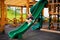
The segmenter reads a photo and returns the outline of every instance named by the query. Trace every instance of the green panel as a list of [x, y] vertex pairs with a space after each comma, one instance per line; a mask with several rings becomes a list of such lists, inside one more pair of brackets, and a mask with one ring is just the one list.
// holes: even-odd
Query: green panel
[[[39, 5], [35, 11], [32, 12], [33, 17], [36, 19], [31, 22], [29, 26], [28, 23], [26, 23], [26, 22], [16, 29], [15, 30], [11, 31], [8, 34], [10, 38], [16, 38], [16, 37], [19, 38], [19, 36], [20, 36], [20, 38], [22, 38], [22, 34], [24, 34], [33, 24], [38, 17], [44, 7], [45, 4], [47, 3], [47, 1], [43, 1], [43, 3], [42, 2], [36, 5]], [[21, 36], [20, 36], [21, 35]]]
[[39, 28], [40, 27], [40, 23], [39, 22], [37, 23], [32, 26], [32, 30], [35, 30]]

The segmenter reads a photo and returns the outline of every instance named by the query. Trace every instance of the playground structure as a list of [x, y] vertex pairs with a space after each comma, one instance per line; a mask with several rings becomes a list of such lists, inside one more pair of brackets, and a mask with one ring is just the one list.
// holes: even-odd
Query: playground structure
[[[13, 21], [14, 26], [15, 26], [19, 25], [17, 23], [17, 21], [21, 23], [22, 23], [26, 20], [24, 19], [23, 18], [23, 8], [26, 7], [26, 18], [28, 13], [29, 13], [29, 10], [30, 6], [34, 4], [35, 2], [35, 0], [22, 0], [24, 1], [18, 0], [19, 1], [13, 0], [14, 1], [8, 0], [9, 1], [6, 0], [5, 3], [7, 6], [20, 7], [21, 12], [20, 10], [21, 14], [20, 12], [21, 17], [18, 19], [20, 20], [16, 19], [16, 17], [11, 20], [9, 21]], [[8, 17], [7, 19], [9, 20]], [[13, 4], [11, 4], [12, 2]], [[15, 15], [16, 16], [16, 12]], [[34, 2], [33, 3], [33, 1], [34, 1]], [[13, 2], [14, 2], [15, 3], [13, 3]]]
[[[18, 26], [20, 27], [16, 29], [9, 32], [8, 34], [10, 38], [18, 38], [18, 39], [22, 38], [22, 36], [32, 25], [36, 22], [37, 18], [38, 20], [37, 24], [40, 25], [36, 27], [40, 28], [42, 27], [43, 18], [42, 13], [43, 12], [41, 12], [48, 2], [47, 0], [42, 0], [38, 1], [35, 5], [32, 6], [30, 10], [32, 14], [32, 15], [34, 18], [35, 19], [31, 21], [29, 25], [27, 24], [29, 23], [25, 22], [20, 26]], [[38, 28], [36, 28], [36, 29], [37, 29]]]
[[[32, 28], [32, 30], [37, 30], [37, 29], [41, 29], [43, 24], [43, 20], [45, 19], [43, 17], [42, 11], [44, 7], [46, 7], [46, 6], [48, 7], [47, 5], [49, 1], [46, 0], [41, 0], [39, 1], [34, 5], [31, 7], [30, 12], [31, 12], [33, 17], [34, 17], [34, 20], [32, 20], [32, 22], [30, 22], [30, 24], [28, 25], [28, 23], [26, 22], [20, 26], [19, 26], [19, 28], [16, 29], [9, 32], [8, 34], [10, 38], [18, 38], [18, 39], [21, 39], [24, 33], [36, 22], [36, 20], [39, 20], [37, 21], [36, 25], [33, 26]], [[60, 12], [58, 11], [59, 10], [59, 8], [55, 7], [56, 8], [56, 11], [54, 12], [54, 10], [52, 10], [53, 9], [53, 7], [51, 7], [51, 10], [49, 10], [51, 13], [49, 13], [49, 26], [48, 26], [48, 29], [55, 30], [59, 29], [59, 13], [57, 13], [57, 11]], [[56, 15], [56, 14], [58, 15], [58, 17], [55, 16], [54, 20], [57, 22], [54, 22], [52, 21], [52, 16], [51, 15]], [[57, 23], [57, 27], [54, 26], [53, 23]], [[51, 4], [49, 3], [49, 6], [51, 6]], [[55, 18], [58, 18], [57, 20]], [[54, 2], [53, 3], [54, 3]], [[59, 6], [59, 5], [58, 6]], [[52, 12], [51, 11], [52, 11]], [[56, 12], [56, 13], [55, 13]]]
[[[39, 1], [39, 2], [37, 2], [38, 5], [32, 6], [32, 8], [31, 8], [31, 12], [34, 18], [35, 17], [35, 20], [32, 21], [31, 24], [29, 25], [26, 22], [23, 25], [19, 26], [19, 28], [10, 32], [9, 32], [9, 37], [11, 37], [11, 38], [19, 37], [19, 38], [22, 38], [22, 36], [25, 33], [25, 31], [27, 31], [28, 28], [36, 21], [37, 18], [39, 20], [41, 19], [41, 21], [39, 21], [38, 25], [40, 26], [38, 28], [41, 28], [42, 27], [43, 18], [42, 17], [43, 14], [42, 14], [42, 10], [43, 10], [44, 6], [47, 6], [49, 8], [49, 16], [50, 16], [50, 18], [49, 19], [50, 21], [49, 21], [49, 27], [47, 28], [52, 29], [50, 28], [51, 27], [51, 24], [53, 25], [52, 20], [51, 19], [53, 19], [51, 18], [51, 15], [55, 15], [55, 18], [56, 18], [56, 15], [59, 13], [60, 14], [60, 10], [59, 10], [60, 9], [60, 6], [59, 7], [60, 3], [57, 3], [57, 0], [56, 0], [56, 3], [54, 3], [54, 1], [52, 0], [52, 3], [50, 3], [50, 1], [48, 0], [48, 5], [46, 5], [47, 1], [45, 0], [45, 1], [43, 1], [43, 3]], [[1, 0], [0, 3], [1, 3], [1, 9], [2, 11], [1, 11], [1, 22], [0, 23], [1, 24], [1, 29], [0, 30], [1, 32], [4, 31], [4, 26], [6, 24], [7, 21], [6, 21], [6, 15], [8, 14], [6, 13], [6, 6], [10, 6], [11, 5], [11, 6], [16, 6], [17, 5], [18, 7], [21, 7], [21, 24], [23, 22], [23, 17], [22, 16], [24, 15], [22, 14], [22, 7], [24, 7], [27, 6], [27, 14], [29, 13], [29, 7], [30, 7], [30, 5], [33, 5], [35, 2], [32, 3], [32, 4], [30, 3], [30, 5], [29, 5], [29, 1], [28, 0], [25, 0], [26, 2], [24, 4], [26, 3], [26, 5], [24, 6], [23, 4], [21, 6], [19, 5], [19, 6], [17, 5], [18, 3], [15, 3], [15, 5], [12, 4], [13, 5], [9, 4], [6, 2], [6, 5], [5, 5], [4, 0]], [[59, 20], [58, 21], [55, 19], [55, 21], [57, 21], [57, 30], [59, 28]], [[58, 5], [58, 7], [55, 6], [55, 4]], [[21, 33], [20, 36], [19, 35], [18, 33]], [[58, 15], [58, 19], [59, 19], [59, 15]], [[56, 11], [53, 10], [56, 9]], [[57, 10], [58, 10], [58, 13], [57, 13]], [[35, 15], [33, 15], [35, 13]], [[38, 14], [36, 15], [36, 13]], [[38, 17], [40, 17], [39, 19]], [[16, 22], [15, 20], [14, 22]], [[9, 1], [9, 2], [11, 2]], [[34, 8], [34, 7], [36, 7]], [[50, 8], [52, 8], [50, 9]], [[37, 10], [37, 12], [36, 11]], [[17, 32], [15, 33], [15, 32]], [[41, 6], [40, 5], [41, 5]], [[53, 6], [52, 6], [53, 5]], [[37, 8], [38, 7], [38, 8]], [[35, 11], [34, 11], [35, 10]], [[5, 12], [4, 12], [5, 11]], [[33, 11], [34, 11], [34, 12]], [[35, 13], [36, 12], [36, 13]], [[56, 14], [55, 13], [56, 13]], [[39, 14], [40, 14], [40, 15]], [[26, 15], [27, 16], [27, 15]], [[16, 24], [15, 24], [16, 25]], [[25, 28], [25, 29], [24, 29]], [[19, 30], [18, 30], [19, 29]], [[17, 31], [18, 30], [18, 31]], [[21, 32], [22, 32], [22, 33]], [[18, 34], [18, 35], [17, 34]], [[17, 35], [17, 36], [16, 35]]]
[[[25, 7], [27, 8], [26, 15], [27, 18], [27, 14], [29, 13], [29, 7], [35, 3], [35, 0], [31, 1], [33, 0], [23, 0], [23, 3], [21, 0], [15, 1], [17, 0], [10, 1], [12, 0], [1, 0], [0, 3], [1, 7], [0, 5], [0, 12], [1, 10], [0, 15], [1, 13], [0, 18], [1, 19], [0, 22], [1, 28], [0, 29], [1, 33], [4, 29], [5, 24], [9, 24], [7, 23], [13, 20], [11, 20], [8, 18], [7, 17], [7, 8], [8, 6], [12, 6], [21, 7], [21, 13], [20, 16], [21, 14], [20, 20], [22, 20], [18, 22], [23, 23], [23, 11], [22, 11], [24, 6]], [[11, 25], [15, 26], [19, 25], [17, 24], [17, 20], [18, 19], [14, 18], [13, 23], [15, 23]], [[13, 3], [13, 4], [12, 5], [12, 3]]]
[[[49, 7], [49, 30], [51, 26], [51, 25], [55, 23], [53, 22], [57, 23], [57, 25], [55, 29], [55, 30], [58, 29], [59, 29], [59, 21], [60, 9], [60, 4], [59, 0], [48, 0], [49, 4], [48, 3]], [[53, 17], [52, 18], [52, 16], [53, 16]], [[53, 29], [54, 29], [54, 28], [53, 27]]]

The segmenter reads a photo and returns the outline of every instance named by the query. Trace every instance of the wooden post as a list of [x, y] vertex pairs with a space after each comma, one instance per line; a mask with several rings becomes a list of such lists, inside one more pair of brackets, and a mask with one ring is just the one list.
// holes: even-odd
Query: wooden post
[[[52, 29], [50, 28], [51, 26], [52, 18], [51, 17], [54, 11], [54, 5], [52, 6], [51, 4], [51, 13], [49, 15], [49, 27], [47, 28]], [[52, 0], [52, 5], [54, 2], [54, 0]]]
[[50, 9], [53, 9], [52, 11], [54, 12], [54, 5], [54, 0], [52, 0], [52, 3], [53, 5], [50, 5], [53, 7]]
[[5, 21], [6, 25], [8, 21], [7, 18], [7, 5], [5, 5]]
[[27, 7], [26, 12], [27, 12], [26, 17], [27, 19], [29, 12], [29, 0], [27, 0], [26, 5], [26, 9]]
[[42, 11], [42, 16], [44, 16], [44, 8]]
[[21, 5], [21, 15], [20, 13], [21, 17], [21, 23], [23, 23], [23, 7]]
[[0, 26], [1, 24], [1, 0], [0, 2]]
[[4, 0], [1, 0], [1, 23], [0, 32], [3, 32], [4, 31], [5, 19], [5, 7]]

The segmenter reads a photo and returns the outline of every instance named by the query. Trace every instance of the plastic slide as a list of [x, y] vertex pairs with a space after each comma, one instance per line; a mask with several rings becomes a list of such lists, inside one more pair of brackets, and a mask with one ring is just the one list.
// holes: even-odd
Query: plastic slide
[[[39, 16], [38, 21], [31, 27], [33, 31], [34, 30], [40, 30], [41, 27], [42, 29], [43, 22], [45, 19], [45, 17], [43, 16]], [[40, 12], [40, 14], [41, 14], [41, 13]]]
[[27, 22], [25, 22], [20, 26], [16, 29], [9, 32], [8, 34], [10, 38], [22, 38], [22, 35], [32, 26], [38, 17], [44, 7], [47, 3], [47, 0], [41, 0], [39, 1], [35, 4], [32, 6], [31, 11], [32, 15], [34, 18], [35, 19], [31, 21], [33, 22], [30, 22], [29, 26]]

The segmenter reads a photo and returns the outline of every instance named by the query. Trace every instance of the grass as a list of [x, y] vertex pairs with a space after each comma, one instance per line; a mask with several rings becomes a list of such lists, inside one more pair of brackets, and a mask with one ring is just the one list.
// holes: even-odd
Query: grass
[[[8, 17], [11, 21], [13, 18], [20, 19], [21, 16], [20, 13], [16, 12], [16, 17], [15, 15], [15, 11], [14, 11], [10, 9], [8, 10], [7, 11], [7, 19]], [[26, 19], [26, 14], [23, 14], [23, 19]]]

